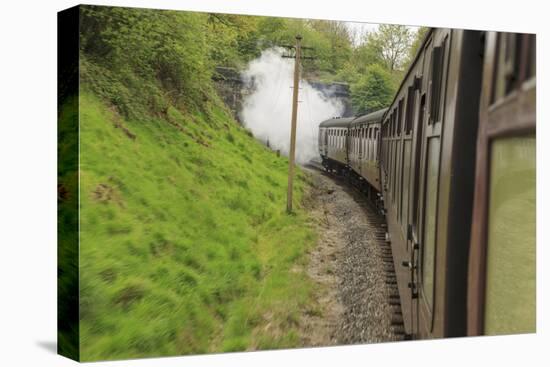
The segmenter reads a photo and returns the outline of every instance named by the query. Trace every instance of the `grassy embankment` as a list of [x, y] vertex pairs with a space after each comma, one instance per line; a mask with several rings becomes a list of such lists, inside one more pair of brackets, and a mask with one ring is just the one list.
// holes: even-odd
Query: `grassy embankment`
[[287, 160], [274, 154], [256, 141], [248, 132], [233, 121], [219, 103], [211, 104], [209, 114], [187, 113], [169, 106], [165, 116], [149, 117], [139, 120], [121, 117], [107, 102], [88, 91], [84, 83], [80, 100], [81, 184], [80, 307], [82, 360], [108, 359], [287, 347], [299, 345], [299, 316], [304, 308], [312, 307], [312, 285], [303, 270], [306, 250], [315, 242], [315, 235], [299, 202], [307, 189], [303, 174], [299, 172], [296, 184], [296, 214], [285, 215]]

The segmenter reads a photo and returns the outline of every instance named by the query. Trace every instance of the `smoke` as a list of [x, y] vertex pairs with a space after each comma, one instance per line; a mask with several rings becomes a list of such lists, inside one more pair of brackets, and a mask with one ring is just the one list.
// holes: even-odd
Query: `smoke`
[[[283, 154], [288, 155], [290, 143], [290, 137], [294, 59], [283, 58], [283, 48], [271, 48], [263, 52], [260, 57], [249, 63], [248, 67], [241, 76], [250, 93], [244, 99], [240, 116], [245, 126], [251, 129], [255, 137], [264, 143], [269, 142], [271, 149], [280, 149]], [[296, 148], [296, 160], [300, 163], [305, 163], [311, 159], [318, 156], [318, 124], [322, 121], [342, 114], [344, 107], [342, 103], [315, 89], [305, 81], [301, 79], [300, 84], [297, 125]]]

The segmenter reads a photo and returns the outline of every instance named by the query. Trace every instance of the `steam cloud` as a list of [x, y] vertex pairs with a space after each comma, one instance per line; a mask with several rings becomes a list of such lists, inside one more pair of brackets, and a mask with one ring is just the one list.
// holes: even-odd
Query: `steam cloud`
[[[259, 58], [250, 62], [247, 69], [241, 76], [244, 82], [252, 92], [244, 98], [240, 116], [245, 126], [249, 128], [258, 139], [265, 143], [269, 141], [270, 146], [274, 149], [280, 149], [283, 154], [288, 155], [290, 143], [290, 136], [294, 59], [282, 58], [283, 48], [271, 48], [263, 52]], [[301, 79], [300, 83], [296, 143], [296, 160], [300, 163], [305, 163], [311, 159], [318, 156], [318, 124], [322, 121], [342, 114], [344, 107], [340, 101], [326, 97], [323, 93], [315, 89], [305, 81]]]

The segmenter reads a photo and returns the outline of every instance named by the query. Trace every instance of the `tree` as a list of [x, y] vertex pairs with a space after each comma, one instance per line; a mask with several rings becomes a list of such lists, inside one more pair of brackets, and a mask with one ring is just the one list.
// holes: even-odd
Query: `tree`
[[402, 70], [411, 44], [412, 38], [411, 32], [408, 27], [400, 25], [392, 25], [382, 24], [377, 31], [369, 33], [367, 37], [366, 47], [369, 52], [370, 57], [381, 59], [383, 63], [391, 73], [397, 70]]
[[425, 36], [429, 30], [431, 28], [427, 27], [420, 27], [416, 32], [416, 33], [413, 37], [413, 39], [409, 48], [408, 55], [408, 59], [405, 63], [407, 67], [411, 64], [415, 57], [418, 51]]
[[313, 20], [309, 22], [314, 30], [316, 31], [328, 41], [330, 46], [327, 57], [332, 71], [334, 72], [342, 68], [345, 62], [350, 58], [352, 51], [352, 40], [348, 29], [345, 22], [320, 20]]
[[394, 92], [392, 85], [391, 75], [389, 73], [383, 66], [376, 64], [369, 67], [367, 73], [356, 82], [351, 85], [351, 93], [352, 107], [357, 114], [369, 113], [388, 106], [391, 102]]

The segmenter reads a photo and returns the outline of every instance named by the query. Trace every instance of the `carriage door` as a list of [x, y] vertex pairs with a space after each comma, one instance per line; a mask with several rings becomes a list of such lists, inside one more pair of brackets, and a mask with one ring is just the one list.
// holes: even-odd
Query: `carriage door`
[[420, 176], [419, 189], [418, 226], [420, 230], [415, 233], [413, 246], [415, 254], [415, 288], [417, 292], [416, 305], [416, 314], [418, 325], [417, 333], [419, 338], [425, 338], [430, 336], [432, 332], [436, 298], [435, 279], [435, 263], [437, 247], [436, 239], [437, 231], [437, 208], [439, 192], [439, 176], [441, 131], [445, 90], [446, 57], [448, 32], [442, 32], [436, 34], [427, 51], [424, 67], [424, 75], [428, 75], [426, 89], [427, 95], [424, 101], [424, 109], [422, 122], [423, 128], [421, 147]]
[[408, 263], [402, 264], [411, 267], [411, 281], [409, 285], [411, 292], [411, 311], [413, 323], [412, 332], [414, 338], [423, 338], [431, 333], [434, 301], [436, 232], [437, 204], [439, 177], [441, 121], [441, 111], [443, 86], [445, 42], [440, 39], [447, 34], [436, 34], [437, 39], [428, 41], [425, 48], [422, 73], [426, 77], [418, 78], [416, 82], [420, 85], [417, 118], [413, 134], [413, 163], [411, 178], [412, 194], [409, 225], [407, 229], [408, 248], [411, 257]]

